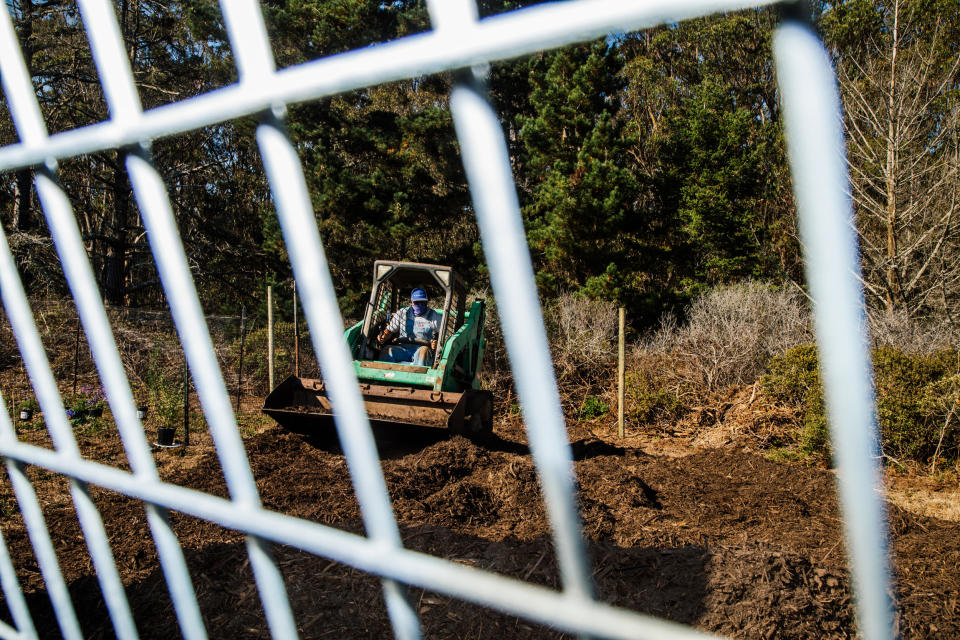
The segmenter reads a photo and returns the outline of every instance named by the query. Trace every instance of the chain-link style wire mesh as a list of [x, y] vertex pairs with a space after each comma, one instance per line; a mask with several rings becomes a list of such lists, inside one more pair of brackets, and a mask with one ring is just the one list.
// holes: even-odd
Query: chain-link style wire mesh
[[[485, 95], [484, 64], [524, 54], [711, 13], [774, 4], [766, 0], [576, 0], [538, 5], [480, 20], [473, 0], [428, 1], [433, 30], [277, 71], [261, 13], [255, 0], [223, 0], [220, 5], [240, 74], [237, 84], [143, 112], [113, 9], [108, 0], [78, 1], [110, 113], [106, 122], [49, 136], [7, 11], [0, 12], [0, 77], [21, 142], [0, 149], [0, 171], [33, 168], [39, 197], [130, 464], [126, 472], [81, 457], [5, 236], [0, 243], [0, 290], [18, 345], [55, 444], [54, 452], [19, 442], [4, 406], [0, 412], [0, 447], [64, 638], [83, 638], [43, 515], [24, 466], [35, 465], [69, 477], [73, 500], [117, 637], [136, 638], [137, 633], [100, 516], [86, 489], [91, 483], [143, 501], [181, 630], [188, 639], [208, 637], [190, 575], [166, 514], [170, 509], [246, 533], [247, 551], [272, 635], [279, 638], [297, 637], [297, 627], [270, 544], [285, 544], [347, 564], [380, 577], [395, 636], [420, 638], [420, 622], [406, 595], [406, 585], [414, 585], [581, 635], [615, 638], [702, 636], [693, 629], [595, 601], [576, 505], [572, 462], [502, 128]], [[444, 70], [457, 71], [450, 104], [498, 307], [510, 309], [500, 320], [550, 521], [562, 584], [560, 592], [403, 549], [340, 323], [333, 285], [299, 160], [284, 130], [285, 104]], [[316, 353], [332, 402], [341, 409], [336, 423], [368, 534], [359, 536], [262, 508], [174, 219], [168, 195], [151, 157], [150, 140], [249, 115], [260, 118], [256, 134]], [[804, 5], [787, 5], [774, 39], [774, 53], [823, 367], [827, 401], [861, 634], [871, 639], [893, 636], [885, 521], [875, 451], [876, 434], [851, 205], [848, 197], [838, 94], [827, 54], [804, 18]], [[57, 177], [57, 160], [119, 147], [127, 148], [126, 165], [171, 310], [228, 486], [229, 498], [221, 498], [160, 482], [70, 203]], [[0, 624], [0, 637], [36, 637], [5, 543], [0, 539], [0, 581], [16, 628]]]

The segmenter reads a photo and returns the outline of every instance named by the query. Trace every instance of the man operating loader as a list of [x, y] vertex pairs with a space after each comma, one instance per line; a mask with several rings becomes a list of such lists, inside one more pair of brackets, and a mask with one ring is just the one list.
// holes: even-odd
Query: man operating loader
[[[430, 308], [428, 304], [428, 296], [423, 288], [414, 288], [411, 293], [411, 305], [395, 312], [384, 331], [376, 338], [381, 350], [380, 359], [385, 362], [408, 363], [418, 366], [429, 366], [430, 359], [437, 346], [437, 336], [440, 330], [441, 314]], [[391, 344], [394, 340], [398, 344]]]

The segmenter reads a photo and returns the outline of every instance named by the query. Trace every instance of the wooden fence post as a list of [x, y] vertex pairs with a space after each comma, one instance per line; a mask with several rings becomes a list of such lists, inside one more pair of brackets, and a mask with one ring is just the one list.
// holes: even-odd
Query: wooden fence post
[[184, 432], [183, 439], [183, 447], [189, 446], [189, 437], [190, 427], [189, 410], [190, 404], [189, 400], [190, 390], [190, 380], [187, 360], [184, 353], [183, 380], [184, 397], [183, 408], [184, 413], [183, 420], [183, 428]]
[[300, 367], [299, 330], [298, 323], [297, 300], [297, 293], [296, 282], [294, 279], [292, 288], [293, 292], [293, 313], [294, 331], [295, 363], [295, 375], [300, 378], [301, 372]]
[[625, 370], [625, 307], [619, 307], [618, 356], [618, 432], [619, 438], [624, 439], [624, 432]]
[[273, 313], [273, 305], [272, 286], [267, 286], [267, 297], [268, 341], [267, 347], [268, 351], [268, 387], [271, 392], [274, 387], [274, 336]]

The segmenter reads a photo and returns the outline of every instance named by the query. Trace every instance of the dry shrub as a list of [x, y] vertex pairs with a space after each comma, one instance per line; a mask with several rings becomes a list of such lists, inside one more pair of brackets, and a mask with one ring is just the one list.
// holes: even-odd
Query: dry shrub
[[595, 300], [572, 294], [564, 294], [550, 302], [544, 311], [555, 369], [560, 380], [577, 380], [590, 383], [610, 372], [610, 367], [615, 366], [617, 354], [617, 306], [611, 302]]
[[811, 340], [809, 312], [802, 296], [792, 289], [778, 288], [752, 281], [744, 282], [714, 289], [694, 300], [682, 325], [674, 316], [666, 316], [658, 330], [637, 346], [633, 357], [639, 368], [650, 372], [652, 377], [679, 396], [690, 394], [702, 395], [723, 390], [731, 385], [752, 383], [761, 376], [769, 359], [795, 346]]
[[49, 235], [33, 233], [13, 232], [6, 237], [18, 269], [24, 282], [30, 282], [29, 289], [38, 292], [45, 292], [47, 297], [66, 295], [68, 291], [61, 264], [53, 242]]
[[867, 317], [871, 338], [875, 347], [891, 347], [905, 354], [926, 355], [952, 348], [960, 344], [960, 327], [945, 321], [941, 318], [917, 318], [912, 316], [905, 310], [897, 311], [871, 310]]
[[[617, 307], [612, 303], [593, 300], [567, 293], [545, 303], [543, 313], [556, 374], [564, 395], [577, 393], [606, 379], [615, 372], [617, 349]], [[495, 300], [484, 291], [474, 295], [487, 299], [486, 346], [480, 379], [484, 387], [504, 394], [512, 388], [513, 380]]]

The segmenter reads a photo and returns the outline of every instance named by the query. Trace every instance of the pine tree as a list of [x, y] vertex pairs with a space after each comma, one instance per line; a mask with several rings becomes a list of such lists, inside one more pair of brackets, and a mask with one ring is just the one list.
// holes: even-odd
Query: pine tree
[[620, 60], [616, 47], [606, 41], [589, 45], [569, 48], [541, 56], [531, 64], [529, 101], [532, 115], [520, 118], [520, 138], [524, 146], [521, 164], [530, 190], [525, 195], [523, 210], [539, 282], [545, 293], [573, 290], [608, 299], [627, 299], [635, 296], [643, 279], [643, 217], [636, 207], [638, 183], [629, 168], [626, 156], [629, 143], [619, 118]]

